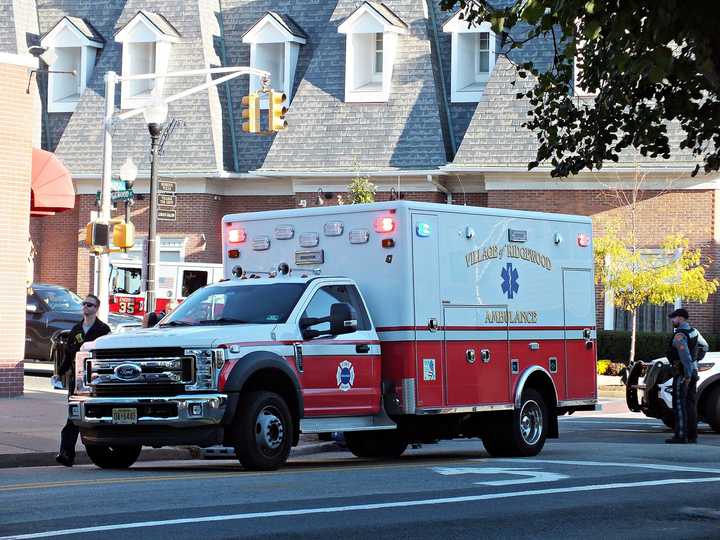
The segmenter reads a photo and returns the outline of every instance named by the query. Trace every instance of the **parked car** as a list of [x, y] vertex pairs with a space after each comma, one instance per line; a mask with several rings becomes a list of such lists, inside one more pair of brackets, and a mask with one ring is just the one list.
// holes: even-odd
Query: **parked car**
[[[631, 411], [644, 413], [646, 416], [660, 419], [669, 427], [673, 427], [674, 421], [672, 406], [672, 370], [668, 358], [659, 358], [650, 362], [636, 362], [629, 371], [626, 390], [627, 405]], [[697, 403], [698, 420], [707, 422], [715, 432], [720, 433], [720, 352], [708, 352], [698, 364]]]
[[[59, 346], [62, 334], [67, 332], [82, 319], [82, 299], [76, 294], [64, 287], [48, 284], [33, 284], [27, 293], [26, 314], [26, 326], [25, 359], [43, 362], [52, 361], [53, 349]], [[130, 316], [110, 313], [108, 323], [114, 333], [130, 331], [142, 327], [141, 319]]]

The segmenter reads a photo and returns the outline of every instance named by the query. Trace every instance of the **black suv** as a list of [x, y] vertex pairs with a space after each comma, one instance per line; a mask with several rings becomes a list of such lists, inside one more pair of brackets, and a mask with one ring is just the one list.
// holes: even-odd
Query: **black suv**
[[[51, 361], [53, 350], [62, 340], [63, 336], [77, 323], [82, 320], [82, 299], [66, 288], [57, 285], [43, 284], [33, 284], [27, 292], [25, 358], [45, 362]], [[108, 323], [113, 332], [122, 332], [136, 329], [141, 327], [141, 321], [135, 317], [116, 314], [110, 314]]]

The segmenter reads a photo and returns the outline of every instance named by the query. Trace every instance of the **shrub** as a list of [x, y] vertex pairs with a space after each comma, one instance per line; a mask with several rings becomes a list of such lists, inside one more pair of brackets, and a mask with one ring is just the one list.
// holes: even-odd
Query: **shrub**
[[604, 375], [606, 371], [609, 367], [612, 362], [609, 360], [598, 360], [596, 365], [597, 369], [597, 374], [600, 375]]
[[[629, 357], [631, 333], [626, 331], [598, 331], [598, 357], [627, 365]], [[668, 346], [671, 335], [663, 333], [648, 333], [638, 332], [636, 342], [636, 361], [649, 361], [666, 356]], [[720, 335], [704, 335], [709, 345], [711, 350], [717, 350], [720, 343]]]

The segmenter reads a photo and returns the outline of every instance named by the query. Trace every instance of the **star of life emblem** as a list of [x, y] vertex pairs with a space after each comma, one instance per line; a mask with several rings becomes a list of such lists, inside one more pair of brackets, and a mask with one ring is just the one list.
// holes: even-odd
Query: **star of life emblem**
[[341, 391], [347, 391], [351, 389], [355, 379], [355, 373], [353, 365], [350, 361], [344, 360], [338, 366], [336, 374], [336, 379], [338, 387]]

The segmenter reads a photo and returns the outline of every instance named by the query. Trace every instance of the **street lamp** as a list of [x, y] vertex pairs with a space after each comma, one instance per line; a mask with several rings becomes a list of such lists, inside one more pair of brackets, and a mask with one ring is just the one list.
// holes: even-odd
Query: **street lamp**
[[[120, 179], [124, 181], [126, 184], [127, 189], [132, 191], [137, 175], [138, 170], [131, 157], [127, 157], [120, 169]], [[125, 200], [125, 221], [127, 224], [130, 220], [129, 209], [134, 203], [132, 196]]]
[[151, 138], [151, 156], [149, 219], [147, 250], [147, 268], [143, 269], [145, 277], [146, 291], [146, 304], [145, 309], [147, 314], [153, 313], [155, 309], [155, 293], [157, 254], [156, 248], [157, 236], [157, 211], [156, 204], [158, 179], [157, 174], [157, 169], [159, 154], [159, 144], [162, 131], [162, 124], [166, 122], [168, 111], [167, 103], [161, 98], [157, 97], [143, 110], [143, 115], [148, 127]]

